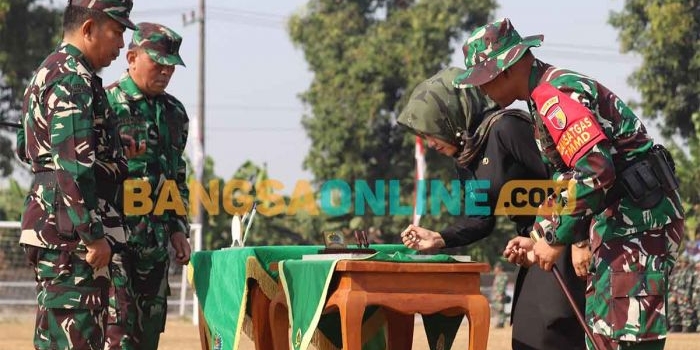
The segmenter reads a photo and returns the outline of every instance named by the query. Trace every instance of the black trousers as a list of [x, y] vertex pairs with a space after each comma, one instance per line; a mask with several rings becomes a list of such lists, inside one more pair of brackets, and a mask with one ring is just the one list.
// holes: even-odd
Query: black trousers
[[[578, 322], [574, 313], [552, 272], [543, 271], [537, 265], [530, 268], [520, 268], [516, 281], [511, 321], [513, 326], [512, 339], [512, 349], [517, 350], [585, 350], [585, 332]], [[571, 262], [571, 252], [568, 248], [558, 259], [557, 264], [564, 280], [582, 312], [585, 310], [585, 281], [577, 277]]]

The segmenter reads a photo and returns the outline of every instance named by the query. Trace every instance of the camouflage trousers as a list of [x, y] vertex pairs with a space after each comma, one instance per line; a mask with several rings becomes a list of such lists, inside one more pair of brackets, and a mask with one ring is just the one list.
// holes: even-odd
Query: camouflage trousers
[[668, 276], [675, 263], [684, 228], [683, 220], [674, 220], [663, 228], [614, 239], [604, 242], [594, 250], [591, 271], [586, 290], [586, 318], [594, 334], [604, 340], [607, 345], [606, 349], [654, 349], [653, 345], [666, 337], [668, 325], [666, 314], [666, 301], [668, 294]]
[[112, 280], [109, 290], [108, 322], [106, 336], [106, 349], [117, 350], [132, 350], [136, 349], [134, 334], [135, 317], [136, 317], [133, 292], [129, 285], [128, 272], [130, 270], [129, 259], [124, 259], [125, 251], [117, 254], [113, 255], [111, 264]]
[[493, 313], [496, 317], [496, 327], [498, 328], [502, 328], [505, 324], [506, 320], [505, 305], [503, 302], [494, 302], [491, 304], [493, 311]]
[[37, 309], [34, 339], [34, 349], [61, 350], [102, 350], [104, 346], [104, 334], [107, 318], [107, 310], [108, 290], [110, 282], [109, 269], [105, 267], [95, 271], [85, 260], [85, 253], [79, 253], [25, 245], [25, 254], [34, 271], [37, 284]]
[[[131, 227], [131, 233], [127, 247], [123, 253], [115, 261], [115, 281], [110, 291], [110, 321], [107, 330], [107, 348], [113, 350], [124, 349], [155, 350], [158, 346], [160, 334], [164, 331], [167, 313], [167, 298], [170, 293], [167, 277], [169, 267], [168, 240], [164, 231], [163, 225], [159, 223], [151, 223], [146, 226]], [[144, 239], [144, 234], [150, 238]]]

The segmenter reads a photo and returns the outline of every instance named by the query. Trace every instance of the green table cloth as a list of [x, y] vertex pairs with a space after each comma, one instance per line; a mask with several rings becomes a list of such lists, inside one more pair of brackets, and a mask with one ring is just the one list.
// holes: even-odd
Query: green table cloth
[[[324, 246], [259, 246], [224, 249], [213, 251], [202, 251], [193, 253], [190, 264], [190, 279], [196, 291], [202, 311], [209, 328], [212, 350], [219, 349], [238, 350], [239, 338], [245, 318], [248, 293], [247, 283], [248, 279], [255, 279], [263, 291], [269, 298], [273, 298], [276, 288], [277, 272], [269, 269], [271, 263], [285, 260], [289, 261], [300, 260], [304, 255], [317, 253]], [[400, 252], [407, 253], [414, 252], [400, 245], [372, 245], [372, 248], [380, 252]]]
[[[317, 326], [322, 329], [329, 328], [323, 325], [322, 314], [328, 296], [327, 294], [335, 266], [339, 260], [284, 260], [279, 263], [279, 276], [286, 295], [291, 327], [290, 340], [290, 349], [299, 350], [306, 350], [311, 342]], [[424, 316], [424, 324], [430, 348], [435, 349], [450, 349], [463, 316], [453, 317], [448, 317], [437, 314]], [[375, 255], [357, 260], [383, 261], [407, 263], [442, 263], [451, 262], [458, 263], [451, 256], [442, 254], [435, 255], [428, 259], [423, 256], [419, 259], [413, 257], [413, 251], [401, 251], [389, 252], [380, 250]], [[364, 343], [363, 349], [384, 349], [384, 332], [379, 332], [376, 337], [370, 337]], [[324, 332], [329, 340], [339, 349], [342, 345], [342, 339], [340, 333]], [[365, 313], [364, 320], [369, 319], [376, 308], [368, 308]], [[339, 329], [339, 320], [336, 320], [335, 330]]]

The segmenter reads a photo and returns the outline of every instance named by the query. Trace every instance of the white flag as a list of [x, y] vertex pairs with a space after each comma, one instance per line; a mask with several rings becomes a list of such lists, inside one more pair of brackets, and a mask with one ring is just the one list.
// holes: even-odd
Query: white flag
[[415, 176], [414, 199], [414, 210], [412, 223], [417, 226], [419, 223], [423, 209], [425, 205], [425, 196], [420, 194], [425, 191], [424, 183], [426, 168], [425, 155], [425, 151], [422, 139], [418, 136], [416, 136], [415, 151], [415, 157], [416, 163]]

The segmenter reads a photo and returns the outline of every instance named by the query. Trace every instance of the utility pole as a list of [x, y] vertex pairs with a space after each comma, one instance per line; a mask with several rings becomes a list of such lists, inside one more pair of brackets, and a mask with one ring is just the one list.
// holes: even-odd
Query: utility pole
[[[205, 80], [206, 76], [205, 71], [205, 12], [205, 0], [199, 0], [199, 12], [196, 16], [194, 10], [190, 14], [190, 19], [183, 13], [183, 25], [188, 25], [197, 23], [199, 26], [199, 39], [198, 96], [198, 100], [197, 104], [198, 108], [196, 126], [196, 144], [194, 148], [195, 157], [200, 159], [193, 159], [195, 177], [199, 184], [203, 184], [203, 170], [206, 156], [205, 147]], [[198, 223], [202, 223], [203, 214], [201, 205], [199, 206], [198, 215], [194, 218], [194, 222]], [[200, 201], [199, 202], [193, 205], [199, 205]]]
[[[199, 75], [198, 98], [198, 111], [195, 120], [195, 133], [196, 137], [195, 144], [193, 148], [193, 156], [192, 163], [196, 181], [203, 186], [203, 176], [205, 160], [206, 159], [204, 134], [205, 124], [205, 12], [205, 0], [199, 0], [199, 14], [196, 16], [194, 11], [191, 12], [189, 21], [184, 13], [182, 16], [184, 26], [196, 23], [199, 23], [199, 67], [198, 71]], [[189, 204], [197, 206], [197, 215], [192, 218], [194, 233], [194, 237], [189, 237], [194, 253], [202, 249], [204, 213], [201, 198], [202, 193], [198, 193], [195, 199], [195, 203]], [[186, 267], [183, 266], [181, 297], [180, 315], [184, 315], [184, 303], [186, 283]], [[192, 297], [193, 301], [192, 318], [194, 324], [197, 325], [199, 320], [197, 296], [193, 293]], [[202, 188], [199, 185], [194, 188]]]

